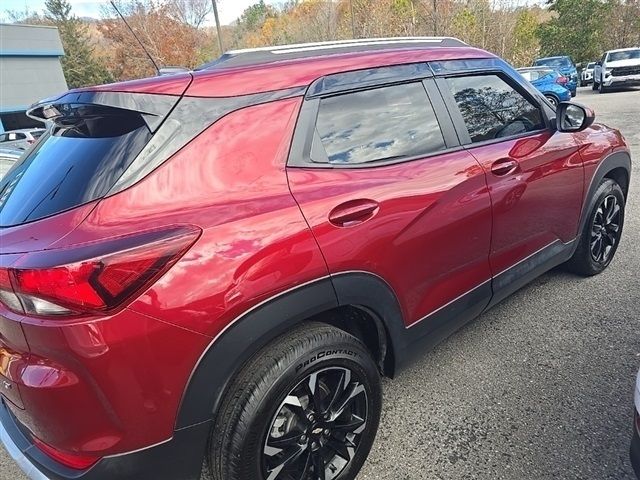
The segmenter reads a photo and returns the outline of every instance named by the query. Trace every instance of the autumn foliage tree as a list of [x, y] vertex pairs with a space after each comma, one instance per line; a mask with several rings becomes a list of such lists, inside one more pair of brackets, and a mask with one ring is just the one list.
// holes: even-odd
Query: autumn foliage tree
[[[176, 18], [171, 4], [154, 2], [150, 0], [132, 0], [125, 2], [119, 2], [118, 7], [142, 44], [159, 66], [182, 66], [190, 68], [196, 67], [200, 59], [199, 52], [204, 46], [204, 40], [198, 29]], [[114, 76], [120, 79], [133, 79], [156, 74], [155, 69], [141, 45], [121, 19], [106, 12], [108, 17], [100, 22], [98, 28], [106, 43], [111, 57], [109, 67]]]

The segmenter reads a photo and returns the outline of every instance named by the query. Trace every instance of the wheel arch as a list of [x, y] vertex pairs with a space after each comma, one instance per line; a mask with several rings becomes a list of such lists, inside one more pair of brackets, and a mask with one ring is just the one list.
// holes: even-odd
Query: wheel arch
[[393, 376], [397, 368], [396, 353], [402, 349], [404, 324], [398, 301], [393, 291], [385, 281], [376, 275], [364, 272], [346, 272], [321, 278], [286, 291], [264, 301], [231, 322], [227, 328], [213, 340], [197, 362], [185, 389], [176, 420], [176, 430], [209, 421], [217, 410], [233, 378], [246, 362], [275, 339], [301, 323], [319, 321], [333, 325], [346, 331], [361, 339], [375, 358], [383, 374]]
[[597, 189], [603, 179], [608, 178], [612, 179], [619, 183], [624, 193], [626, 199], [630, 184], [631, 168], [632, 170], [630, 153], [626, 151], [620, 151], [607, 155], [601, 162], [590, 180], [583, 205], [581, 216], [579, 232], [582, 232], [588, 219], [590, 213], [593, 208], [595, 200], [594, 196]]

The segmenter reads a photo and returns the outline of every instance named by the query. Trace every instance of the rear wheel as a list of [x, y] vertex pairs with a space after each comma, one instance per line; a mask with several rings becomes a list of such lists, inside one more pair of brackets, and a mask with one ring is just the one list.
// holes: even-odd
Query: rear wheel
[[557, 98], [553, 95], [549, 94], [545, 94], [545, 96], [550, 103], [556, 108], [559, 102]]
[[217, 417], [210, 441], [210, 460], [211, 474], [215, 480], [353, 480], [361, 468], [372, 446], [379, 423], [381, 407], [381, 384], [376, 364], [360, 341], [342, 330], [323, 324], [313, 323], [293, 331], [262, 350], [242, 370], [227, 393]]
[[618, 184], [613, 179], [604, 178], [595, 193], [595, 201], [580, 238], [578, 246], [573, 256], [566, 265], [569, 270], [580, 275], [589, 276], [599, 274], [607, 268], [615, 256], [621, 237], [624, 223], [625, 203], [624, 193]]

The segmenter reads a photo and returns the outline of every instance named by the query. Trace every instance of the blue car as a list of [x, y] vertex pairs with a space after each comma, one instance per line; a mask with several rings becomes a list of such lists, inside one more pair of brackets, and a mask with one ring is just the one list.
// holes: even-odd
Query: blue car
[[525, 79], [529, 81], [555, 106], [562, 101], [567, 101], [571, 100], [572, 95], [568, 87], [568, 79], [553, 69], [546, 67], [529, 67], [518, 69], [518, 71]]
[[577, 69], [570, 57], [566, 56], [556, 56], [536, 59], [532, 66], [544, 66], [552, 68], [568, 78], [567, 88], [571, 91], [571, 95], [573, 98], [576, 94], [578, 81], [578, 76]]

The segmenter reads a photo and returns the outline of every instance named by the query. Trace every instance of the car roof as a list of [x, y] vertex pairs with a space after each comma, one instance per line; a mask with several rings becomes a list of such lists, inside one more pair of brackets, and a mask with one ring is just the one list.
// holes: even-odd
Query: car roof
[[217, 60], [195, 71], [75, 89], [62, 95], [45, 99], [40, 102], [52, 102], [71, 93], [94, 92], [148, 93], [181, 96], [228, 97], [308, 86], [316, 79], [327, 75], [356, 70], [423, 62], [491, 58], [497, 58], [494, 54], [471, 46], [457, 39], [448, 37], [402, 37], [389, 39], [380, 38], [279, 46], [228, 52]]
[[425, 47], [429, 48], [456, 47], [462, 47], [469, 46], [464, 42], [452, 37], [393, 37], [391, 38], [367, 38], [361, 39], [282, 45], [229, 51], [213, 61], [197, 67], [195, 71], [215, 69], [222, 67], [233, 67], [257, 65], [287, 60], [316, 58], [322, 56], [351, 53], [368, 52], [406, 48]]
[[520, 72], [525, 71], [554, 71], [553, 67], [549, 66], [534, 66], [532, 67], [521, 67], [516, 70]]
[[640, 48], [640, 47], [627, 47], [629, 48], [624, 48], [609, 50], [605, 53], [612, 53], [617, 52], [628, 51], [639, 50]]
[[32, 127], [34, 128], [29, 128], [12, 130], [8, 130], [4, 132], [0, 133], [0, 134], [11, 133], [29, 133], [35, 131], [46, 130], [45, 128], [39, 127]]

